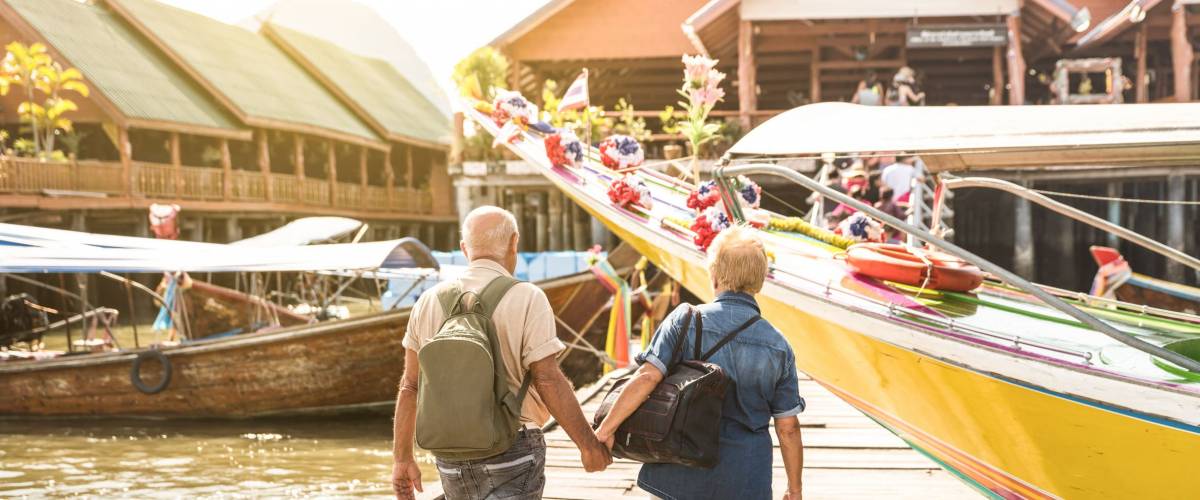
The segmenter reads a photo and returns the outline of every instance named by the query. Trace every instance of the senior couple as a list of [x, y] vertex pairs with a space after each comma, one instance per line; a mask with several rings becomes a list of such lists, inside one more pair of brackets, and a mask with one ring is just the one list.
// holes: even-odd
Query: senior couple
[[[544, 471], [546, 446], [540, 427], [552, 415], [580, 450], [584, 468], [589, 472], [603, 471], [610, 463], [614, 431], [645, 400], [671, 367], [666, 365], [677, 342], [695, 342], [695, 330], [683, 331], [687, 305], [681, 305], [662, 322], [648, 351], [636, 357], [640, 366], [606, 418], [597, 429], [592, 430], [555, 358], [566, 346], [557, 338], [554, 314], [544, 293], [532, 284], [518, 283], [494, 305], [493, 319], [510, 390], [516, 395], [527, 373], [533, 382], [521, 406], [521, 427], [508, 451], [480, 460], [435, 460], [444, 493], [448, 500], [498, 498], [540, 499], [545, 483]], [[712, 470], [668, 464], [645, 464], [641, 469], [637, 484], [653, 498], [674, 499], [725, 498], [771, 498], [773, 450], [768, 428], [773, 418], [784, 462], [788, 486], [783, 498], [800, 499], [803, 456], [798, 414], [805, 408], [800, 396], [793, 352], [780, 333], [766, 321], [757, 321], [708, 360], [722, 367], [736, 384], [725, 397], [720, 431], [719, 464]], [[708, 250], [708, 265], [716, 301], [697, 307], [703, 316], [702, 345], [712, 346], [738, 325], [760, 313], [754, 295], [761, 290], [768, 269], [764, 245], [751, 229], [733, 227], [722, 232]], [[418, 351], [433, 338], [445, 316], [435, 296], [445, 283], [426, 293], [414, 305], [403, 340], [406, 351], [404, 372], [396, 405], [393, 485], [397, 498], [414, 498], [414, 489], [421, 492], [421, 473], [414, 459], [413, 446], [419, 376]], [[471, 263], [461, 278], [462, 289], [478, 291], [499, 276], [511, 276], [515, 269], [519, 236], [514, 215], [500, 208], [485, 206], [473, 210], [463, 222], [461, 248]]]

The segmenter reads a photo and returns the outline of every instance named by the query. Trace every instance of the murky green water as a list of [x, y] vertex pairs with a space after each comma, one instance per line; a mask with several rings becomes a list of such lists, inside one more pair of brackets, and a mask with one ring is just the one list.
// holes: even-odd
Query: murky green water
[[[65, 420], [0, 420], [0, 497], [14, 496], [43, 497], [49, 496], [234, 497], [387, 496], [391, 491], [391, 420], [385, 417], [364, 417], [349, 419], [262, 420], [242, 421]], [[425, 465], [424, 481], [438, 480], [431, 462]]]

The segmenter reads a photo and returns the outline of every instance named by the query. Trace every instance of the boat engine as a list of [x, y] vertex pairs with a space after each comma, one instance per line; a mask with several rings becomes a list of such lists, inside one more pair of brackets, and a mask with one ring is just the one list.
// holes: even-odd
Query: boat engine
[[5, 297], [0, 303], [0, 347], [8, 347], [14, 343], [39, 339], [43, 333], [33, 330], [46, 326], [49, 322], [48, 316], [44, 308], [40, 307], [29, 293], [22, 293]]

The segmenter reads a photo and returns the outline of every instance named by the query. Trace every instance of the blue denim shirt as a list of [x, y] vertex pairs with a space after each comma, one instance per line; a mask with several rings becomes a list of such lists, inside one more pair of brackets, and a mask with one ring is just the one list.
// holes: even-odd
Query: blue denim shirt
[[[646, 464], [641, 469], [638, 483], [641, 488], [663, 499], [733, 498], [754, 499], [771, 499], [773, 449], [768, 429], [771, 418], [794, 416], [803, 411], [805, 404], [799, 393], [794, 353], [780, 332], [763, 319], [750, 326], [708, 360], [720, 366], [736, 383], [724, 400], [720, 434], [719, 465], [711, 470], [668, 464]], [[728, 292], [720, 295], [713, 303], [699, 306], [703, 319], [702, 352], [709, 349], [728, 333], [760, 312], [754, 297], [744, 293]], [[695, 321], [686, 332], [680, 331], [688, 306], [682, 305], [672, 312], [660, 326], [648, 351], [637, 356], [638, 363], [650, 363], [666, 374], [676, 343], [685, 340], [682, 359], [693, 359]]]

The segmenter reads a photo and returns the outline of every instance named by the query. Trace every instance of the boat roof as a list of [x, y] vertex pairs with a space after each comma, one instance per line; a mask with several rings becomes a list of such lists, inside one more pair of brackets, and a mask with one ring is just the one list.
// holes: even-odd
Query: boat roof
[[356, 220], [337, 217], [315, 217], [298, 220], [268, 233], [230, 244], [222, 244], [110, 235], [0, 223], [0, 273], [30, 273], [173, 272], [177, 271], [200, 272], [330, 271], [418, 268], [438, 270], [440, 266], [428, 247], [413, 237], [378, 242], [310, 245], [353, 231], [363, 224]]
[[1200, 154], [1200, 103], [1176, 103], [1093, 105], [982, 106], [868, 106], [846, 103], [818, 103], [792, 109], [772, 118], [748, 133], [729, 150], [729, 159], [814, 157], [824, 153], [846, 154], [886, 152], [903, 152], [920, 155], [931, 171], [1031, 168], [1048, 166], [1099, 165], [1116, 167], [1193, 165]]

